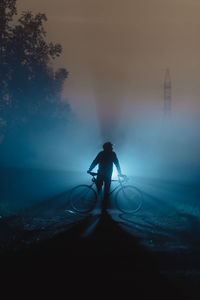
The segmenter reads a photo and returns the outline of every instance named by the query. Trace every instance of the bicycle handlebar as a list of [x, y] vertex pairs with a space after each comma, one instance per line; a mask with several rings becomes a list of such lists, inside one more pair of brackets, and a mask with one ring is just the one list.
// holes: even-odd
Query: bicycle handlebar
[[[128, 179], [129, 178], [125, 175], [121, 175], [123, 174], [119, 175], [118, 176], [119, 180], [121, 180], [120, 177], [123, 178], [124, 181], [127, 181]], [[94, 177], [95, 176], [99, 175], [98, 174], [98, 173], [87, 171], [87, 173]]]
[[99, 174], [97, 173], [88, 171], [86, 172], [92, 176], [97, 176]]

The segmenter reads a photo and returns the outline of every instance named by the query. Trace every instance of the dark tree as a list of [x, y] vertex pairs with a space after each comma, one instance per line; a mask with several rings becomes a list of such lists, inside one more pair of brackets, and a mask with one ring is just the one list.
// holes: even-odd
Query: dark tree
[[[53, 60], [61, 55], [62, 49], [60, 44], [47, 43], [46, 38], [46, 34], [43, 23], [47, 21], [45, 14], [39, 13], [35, 15], [29, 11], [23, 12], [18, 20], [17, 25], [11, 25], [13, 18], [17, 13], [16, 6], [16, 0], [1, 0], [0, 5], [0, 69], [0, 125], [9, 128], [15, 127], [22, 122], [32, 122], [33, 118], [38, 119], [38, 116], [54, 120], [59, 119], [59, 112], [66, 120], [67, 113], [69, 109], [68, 105], [61, 102], [61, 93], [64, 81], [67, 77], [68, 73], [65, 68], [55, 71], [52, 66]], [[65, 110], [66, 115], [62, 115]]]
[[1, 0], [0, 3], [0, 109], [1, 109], [8, 99], [8, 91], [9, 73], [9, 69], [7, 57], [7, 48], [10, 38], [12, 29], [10, 25], [10, 23], [12, 20], [13, 16], [17, 14], [16, 7], [16, 0]]

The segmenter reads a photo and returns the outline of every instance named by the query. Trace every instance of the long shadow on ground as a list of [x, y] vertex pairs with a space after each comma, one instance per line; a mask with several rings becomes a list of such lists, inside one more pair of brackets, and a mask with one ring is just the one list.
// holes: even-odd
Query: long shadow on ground
[[107, 214], [99, 217], [99, 221], [93, 231], [88, 236], [84, 237], [83, 236], [89, 226], [97, 220], [95, 216], [86, 218], [80, 222], [70, 230], [60, 234], [49, 240], [42, 241], [28, 249], [24, 249], [14, 253], [6, 253], [1, 256], [1, 273], [5, 282], [23, 283], [23, 286], [31, 287], [35, 290], [43, 286], [46, 281], [45, 290], [46, 296], [50, 294], [52, 287], [64, 291], [67, 296], [70, 290], [72, 293], [83, 292], [82, 286], [87, 291], [95, 290], [94, 299], [104, 295], [108, 295], [116, 296], [121, 294], [124, 296], [135, 299], [144, 299], [151, 297], [154, 299], [168, 299], [173, 298], [179, 299], [180, 294], [172, 284], [165, 278], [160, 275], [158, 262], [152, 253], [148, 252], [145, 248], [140, 245], [137, 239], [124, 232]]

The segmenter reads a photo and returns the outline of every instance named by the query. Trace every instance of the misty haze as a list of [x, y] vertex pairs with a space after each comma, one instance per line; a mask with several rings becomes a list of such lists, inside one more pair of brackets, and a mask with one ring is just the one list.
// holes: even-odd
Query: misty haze
[[[195, 1], [165, 0], [105, 1], [79, 0], [59, 1], [3, 0], [0, 17], [0, 166], [0, 252], [3, 258], [10, 251], [32, 251], [37, 243], [49, 241], [54, 238], [56, 247], [60, 250], [56, 239], [65, 233], [66, 245], [61, 238], [63, 258], [66, 250], [69, 255], [75, 251], [64, 247], [75, 240], [85, 251], [90, 247], [84, 245], [88, 242], [98, 249], [104, 265], [104, 258], [98, 245], [108, 242], [110, 248], [102, 251], [111, 251], [113, 243], [119, 242], [116, 230], [112, 240], [112, 226], [116, 225], [120, 237], [125, 232], [135, 242], [139, 258], [141, 249], [153, 254], [159, 262], [159, 275], [179, 288], [184, 285], [185, 299], [198, 299], [200, 274], [199, 247], [200, 219], [199, 187], [200, 175], [200, 123], [200, 91], [199, 86], [200, 74], [199, 3]], [[124, 181], [120, 177], [114, 164], [106, 217], [101, 214], [101, 197], [96, 188], [95, 177], [87, 172], [91, 164], [106, 142], [111, 142], [119, 161]], [[94, 189], [95, 203], [92, 210], [81, 213], [73, 207], [71, 192], [78, 186]], [[124, 201], [125, 211], [117, 206], [117, 189], [124, 189], [124, 185], [135, 188], [141, 195], [141, 207], [130, 214]], [[128, 255], [120, 252], [127, 258], [126, 270], [109, 270], [112, 281], [120, 274], [122, 281], [132, 280], [129, 262], [131, 247]], [[81, 255], [76, 249], [74, 256], [78, 267]], [[139, 267], [133, 276], [134, 280], [144, 269]], [[93, 171], [99, 175], [97, 165]], [[74, 269], [71, 262], [69, 273]], [[96, 258], [94, 265], [98, 266]]]

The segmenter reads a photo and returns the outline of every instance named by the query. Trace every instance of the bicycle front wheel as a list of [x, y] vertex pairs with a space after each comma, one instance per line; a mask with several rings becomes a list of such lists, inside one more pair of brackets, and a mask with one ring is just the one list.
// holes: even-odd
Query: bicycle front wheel
[[87, 213], [93, 210], [96, 204], [97, 200], [97, 195], [96, 193], [90, 186], [86, 185], [79, 185], [71, 190], [70, 197], [70, 202], [73, 209], [75, 211], [79, 213]]
[[116, 204], [119, 210], [120, 210], [124, 213], [134, 213], [138, 211], [141, 208], [143, 200], [143, 195], [141, 191], [137, 188], [133, 186], [129, 185], [122, 187], [117, 191], [116, 196]]

